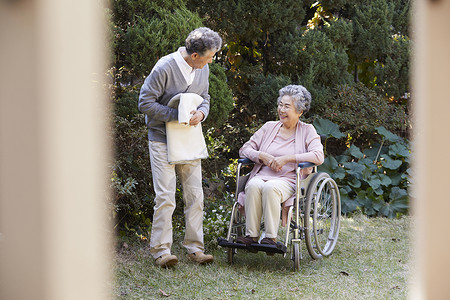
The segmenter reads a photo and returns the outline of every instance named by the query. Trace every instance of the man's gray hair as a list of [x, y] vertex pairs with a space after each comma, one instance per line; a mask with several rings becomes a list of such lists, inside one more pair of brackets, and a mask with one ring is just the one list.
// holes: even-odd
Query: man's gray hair
[[310, 92], [306, 88], [301, 85], [289, 85], [279, 90], [279, 96], [276, 102], [279, 104], [283, 96], [288, 96], [292, 98], [294, 103], [295, 108], [297, 113], [301, 113], [301, 112], [305, 113], [310, 110], [310, 105], [312, 100]]
[[201, 27], [192, 31], [188, 36], [185, 42], [186, 51], [189, 55], [197, 52], [200, 56], [204, 56], [206, 52], [210, 50], [217, 51], [222, 47], [222, 40], [219, 34], [210, 29], [206, 27]]

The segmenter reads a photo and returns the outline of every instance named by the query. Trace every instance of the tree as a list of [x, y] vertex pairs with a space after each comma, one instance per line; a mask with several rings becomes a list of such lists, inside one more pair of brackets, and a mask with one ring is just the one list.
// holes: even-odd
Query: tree
[[363, 1], [359, 4], [355, 5], [352, 19], [353, 27], [353, 42], [349, 54], [351, 61], [355, 66], [355, 81], [361, 80], [365, 85], [376, 89], [383, 96], [398, 98], [402, 96], [409, 91], [409, 52], [410, 44], [407, 35], [408, 27], [404, 24], [408, 22], [409, 5], [409, 1], [399, 1], [377, 0], [375, 1]]
[[228, 71], [228, 78], [238, 105], [245, 105], [249, 96], [249, 87], [255, 84], [253, 80], [259, 80], [261, 75], [267, 76], [271, 74], [276, 76], [280, 75], [278, 71], [278, 64], [283, 58], [278, 53], [279, 45], [285, 44], [285, 37], [290, 34], [294, 34], [297, 25], [303, 21], [305, 14], [305, 9], [302, 3], [294, 0], [256, 1], [233, 1], [221, 0], [217, 1], [195, 0], [189, 0], [189, 8], [196, 11], [205, 18], [205, 23], [221, 33], [224, 38], [226, 45], [224, 55]]
[[174, 51], [179, 47], [184, 45], [184, 41], [190, 31], [203, 25], [198, 15], [189, 11], [183, 1], [167, 1], [135, 0], [131, 1], [125, 0], [115, 0], [113, 3], [113, 10], [114, 30], [116, 33], [116, 40], [115, 59], [114, 64], [118, 82], [128, 84], [141, 80], [150, 73], [153, 66], [159, 58]]

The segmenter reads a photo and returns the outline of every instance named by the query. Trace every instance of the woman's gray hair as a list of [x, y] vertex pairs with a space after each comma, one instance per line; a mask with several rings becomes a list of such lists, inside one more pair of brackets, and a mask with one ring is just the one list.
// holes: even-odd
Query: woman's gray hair
[[292, 98], [294, 103], [295, 108], [297, 113], [301, 113], [301, 112], [305, 113], [310, 110], [310, 105], [312, 100], [310, 92], [306, 88], [301, 85], [289, 85], [279, 90], [279, 96], [276, 102], [279, 104], [283, 96], [288, 96]]
[[204, 56], [207, 51], [211, 50], [218, 51], [222, 46], [222, 40], [219, 34], [210, 29], [206, 27], [201, 27], [194, 30], [190, 33], [186, 39], [185, 43], [186, 51], [190, 55], [197, 52], [200, 56]]

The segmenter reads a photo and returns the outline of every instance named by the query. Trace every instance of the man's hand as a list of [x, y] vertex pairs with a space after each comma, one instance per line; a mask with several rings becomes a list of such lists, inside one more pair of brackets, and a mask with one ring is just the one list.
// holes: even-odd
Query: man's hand
[[198, 111], [191, 111], [192, 117], [190, 118], [189, 125], [194, 126], [198, 124], [203, 120], [204, 116], [203, 112], [196, 110]]

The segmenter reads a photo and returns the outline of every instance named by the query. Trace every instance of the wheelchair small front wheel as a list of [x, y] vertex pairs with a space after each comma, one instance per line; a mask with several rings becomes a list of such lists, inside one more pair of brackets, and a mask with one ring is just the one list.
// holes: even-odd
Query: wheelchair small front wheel
[[294, 270], [297, 271], [299, 270], [300, 266], [300, 252], [299, 247], [301, 246], [297, 243], [293, 243], [293, 248], [292, 259], [294, 263]]
[[305, 243], [308, 251], [313, 259], [318, 259], [331, 254], [337, 242], [340, 226], [340, 215], [341, 211], [340, 198], [338, 187], [334, 180], [326, 173], [317, 173], [310, 182], [307, 193], [304, 216], [305, 228]]
[[233, 264], [233, 260], [235, 253], [235, 248], [227, 248], [226, 253], [227, 251], [228, 262], [230, 265]]

